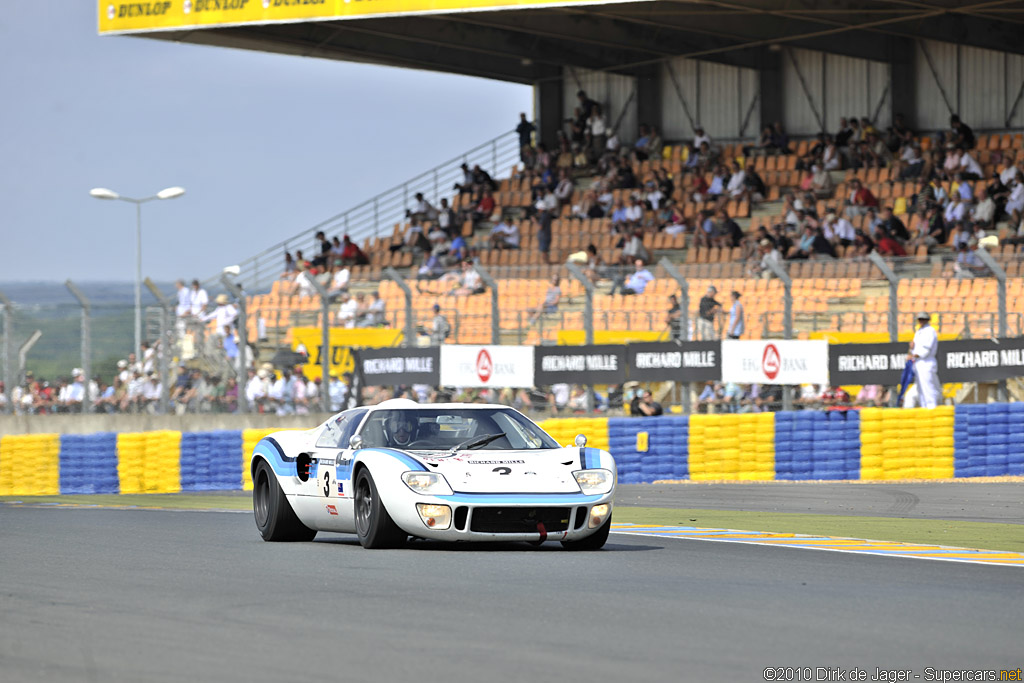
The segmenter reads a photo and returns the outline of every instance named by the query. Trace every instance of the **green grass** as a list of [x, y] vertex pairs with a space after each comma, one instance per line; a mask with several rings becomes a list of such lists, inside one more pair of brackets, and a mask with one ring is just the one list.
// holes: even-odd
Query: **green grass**
[[[1024, 552], [1024, 525], [897, 518], [727, 511], [694, 509], [647, 508], [619, 506], [615, 509], [614, 520], [621, 523], [651, 524], [807, 534], [997, 550]], [[251, 510], [251, 495], [247, 492], [211, 493], [33, 496], [0, 496], [0, 503], [18, 501], [28, 504], [51, 504], [113, 506], [186, 510], [203, 509], [234, 510]]]
[[629, 507], [619, 506], [614, 511], [614, 521], [641, 524], [651, 524], [808, 534], [963, 547], [968, 548], [1024, 552], [1024, 525], [920, 519], [734, 511]]

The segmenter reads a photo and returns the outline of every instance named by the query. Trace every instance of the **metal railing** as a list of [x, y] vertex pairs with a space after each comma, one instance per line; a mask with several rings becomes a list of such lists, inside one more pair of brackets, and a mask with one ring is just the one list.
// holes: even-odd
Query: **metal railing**
[[[358, 244], [372, 237], [391, 236], [394, 224], [406, 221], [406, 211], [411, 208], [416, 194], [421, 192], [436, 208], [442, 198], [457, 194], [454, 185], [463, 182], [462, 164], [478, 165], [497, 179], [521, 161], [518, 134], [514, 131], [508, 131], [373, 197], [347, 210], [309, 227], [237, 264], [240, 270], [236, 279], [250, 294], [266, 291], [283, 270], [285, 252], [305, 251], [305, 256], [311, 257], [318, 252], [319, 246], [314, 237], [316, 232], [324, 231], [328, 237], [345, 234]], [[204, 280], [204, 285], [219, 288], [220, 272]]]

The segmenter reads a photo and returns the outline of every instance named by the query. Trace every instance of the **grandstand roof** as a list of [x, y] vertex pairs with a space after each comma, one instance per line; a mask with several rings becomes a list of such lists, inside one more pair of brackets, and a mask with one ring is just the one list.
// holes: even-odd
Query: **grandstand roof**
[[440, 71], [525, 83], [561, 77], [563, 66], [632, 72], [670, 57], [685, 56], [755, 68], [762, 50], [783, 44], [883, 61], [890, 57], [901, 40], [923, 38], [1024, 54], [1024, 0], [711, 0], [655, 0], [591, 5], [578, 4], [493, 11], [437, 11], [415, 15], [276, 23], [257, 23], [182, 30], [155, 30], [141, 34], [151, 38]]

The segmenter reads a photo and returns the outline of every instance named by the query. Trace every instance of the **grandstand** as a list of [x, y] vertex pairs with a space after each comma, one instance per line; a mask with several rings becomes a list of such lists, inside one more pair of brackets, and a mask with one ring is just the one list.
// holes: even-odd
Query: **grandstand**
[[[1019, 40], [1021, 0], [995, 3], [949, 0], [925, 4], [862, 0], [824, 2], [743, 1], [568, 3], [564, 6], [494, 1], [470, 7], [405, 4], [402, 17], [358, 7], [292, 17], [257, 5], [236, 16], [168, 16], [149, 26], [140, 17], [126, 23], [100, 12], [100, 32], [138, 32], [146, 37], [452, 72], [534, 85], [536, 144], [521, 163], [517, 136], [508, 132], [239, 264], [249, 292], [250, 338], [263, 334], [269, 346], [291, 346], [293, 327], [323, 325], [319, 298], [303, 295], [290, 279], [278, 279], [285, 250], [317, 253], [314, 231], [350, 235], [361, 244], [369, 262], [351, 267], [351, 290], [381, 293], [387, 325], [401, 330], [429, 327], [435, 303], [452, 323], [451, 343], [563, 344], [584, 327], [586, 288], [564, 265], [592, 244], [605, 265], [629, 262], [618, 245], [624, 234], [613, 218], [573, 215], [590, 190], [605, 193], [611, 203], [626, 202], [650, 182], [669, 179], [682, 230], [669, 232], [653, 206], [641, 218], [642, 240], [655, 281], [640, 295], [611, 294], [617, 266], [606, 267], [594, 278], [593, 331], [607, 340], [667, 339], [667, 298], [685, 283], [691, 321], [708, 286], [740, 292], [748, 318], [743, 338], [814, 337], [826, 333], [853, 333], [880, 340], [912, 330], [914, 310], [928, 309], [942, 335], [981, 337], [1024, 333], [1024, 269], [1016, 242], [1019, 216], [1000, 211], [984, 228], [985, 246], [1008, 277], [1003, 321], [995, 277], [981, 264], [963, 268], [956, 248], [968, 229], [949, 222], [939, 243], [899, 241], [910, 250], [906, 257], [885, 256], [885, 269], [843, 240], [832, 239], [832, 256], [782, 261], [793, 287], [757, 269], [756, 231], [787, 222], [794, 242], [806, 221], [790, 222], [787, 194], [808, 191], [809, 165], [822, 156], [813, 136], [840, 133], [840, 117], [850, 116], [857, 127], [842, 161], [826, 173], [828, 189], [804, 203], [817, 228], [827, 214], [848, 215], [854, 229], [878, 238], [875, 216], [846, 207], [855, 179], [916, 236], [924, 219], [916, 173], [905, 173], [910, 150], [925, 161], [938, 203], [956, 195], [980, 204], [991, 178], [1024, 159], [1024, 48]], [[435, 205], [446, 197], [461, 217], [454, 230], [466, 240], [474, 261], [497, 284], [497, 307], [487, 295], [454, 296], [450, 282], [417, 280], [421, 256], [403, 247], [411, 228], [404, 214], [420, 191]], [[606, 112], [606, 126], [627, 152], [641, 136], [641, 124], [653, 126], [667, 144], [651, 155], [617, 155], [636, 181], [608, 187], [607, 158], [575, 159], [593, 140], [577, 141], [569, 121], [593, 103]], [[536, 205], [539, 169], [534, 159], [542, 144], [557, 155], [563, 140], [577, 143], [569, 159], [575, 189], [550, 220], [550, 250], [541, 253]], [[690, 187], [714, 183], [717, 163], [733, 164], [763, 180], [763, 197], [738, 192], [724, 200], [693, 199]], [[494, 208], [473, 219], [476, 196], [449, 191], [462, 163], [484, 167], [495, 178]], [[723, 209], [744, 233], [740, 243], [696, 239], [707, 211]], [[968, 149], [981, 172], [970, 181], [941, 166], [947, 143]], [[519, 249], [493, 249], [488, 238], [493, 224], [516, 220], [522, 236]], [[563, 298], [554, 312], [536, 315], [552, 275], [561, 275]], [[709, 164], [694, 139], [709, 134], [714, 162]], [[956, 114], [972, 129], [968, 140], [950, 122]], [[412, 286], [410, 322], [401, 278]], [[886, 271], [896, 272], [898, 285], [886, 280]], [[894, 285], [898, 310], [890, 310]], [[415, 229], [432, 230], [429, 220]]]

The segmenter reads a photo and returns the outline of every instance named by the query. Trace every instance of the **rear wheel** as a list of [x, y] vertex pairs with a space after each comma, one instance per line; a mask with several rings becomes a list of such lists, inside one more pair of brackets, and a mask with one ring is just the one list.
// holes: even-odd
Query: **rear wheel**
[[607, 541], [610, 532], [611, 522], [611, 515], [603, 525], [594, 533], [582, 539], [574, 541], [562, 541], [562, 545], [566, 550], [577, 551], [591, 551], [601, 549]]
[[267, 463], [261, 460], [257, 465], [254, 477], [253, 506], [256, 525], [264, 541], [284, 542], [293, 541], [309, 541], [315, 537], [316, 531], [308, 528], [297, 518], [282, 490], [273, 471]]
[[367, 468], [363, 468], [357, 476], [354, 501], [356, 530], [361, 545], [366, 549], [397, 548], [405, 544], [408, 534], [395, 524], [383, 504], [371, 474]]

